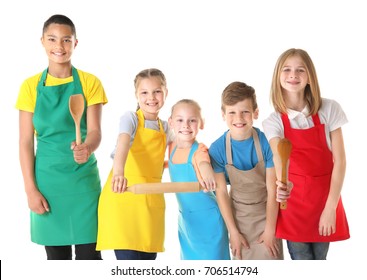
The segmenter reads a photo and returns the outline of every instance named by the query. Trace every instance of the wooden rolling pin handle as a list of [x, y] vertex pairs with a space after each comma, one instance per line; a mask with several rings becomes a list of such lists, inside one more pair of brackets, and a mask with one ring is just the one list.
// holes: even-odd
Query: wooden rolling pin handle
[[131, 186], [127, 188], [127, 191], [137, 194], [150, 194], [169, 193], [192, 192], [197, 192], [201, 190], [201, 186], [200, 186], [199, 182], [163, 182], [161, 183], [146, 183], [136, 184]]

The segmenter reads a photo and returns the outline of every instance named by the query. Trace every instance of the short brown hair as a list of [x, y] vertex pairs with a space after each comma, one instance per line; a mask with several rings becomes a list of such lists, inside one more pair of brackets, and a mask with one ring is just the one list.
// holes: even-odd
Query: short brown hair
[[222, 94], [221, 103], [221, 108], [224, 113], [225, 111], [225, 106], [231, 106], [237, 104], [237, 103], [247, 99], [250, 99], [252, 103], [253, 109], [255, 111], [258, 107], [256, 98], [255, 89], [252, 87], [243, 82], [236, 81], [229, 84], [224, 90]]

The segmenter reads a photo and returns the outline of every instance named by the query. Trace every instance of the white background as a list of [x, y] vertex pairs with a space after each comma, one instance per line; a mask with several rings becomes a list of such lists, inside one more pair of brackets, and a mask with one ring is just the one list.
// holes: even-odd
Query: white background
[[[270, 275], [275, 275], [303, 277], [313, 270], [312, 266], [321, 268], [319, 275], [348, 275], [362, 269], [360, 257], [366, 253], [365, 233], [365, 207], [366, 185], [363, 164], [367, 154], [362, 144], [365, 114], [366, 94], [365, 90], [367, 57], [366, 34], [367, 23], [363, 1], [354, 0], [318, 1], [257, 0], [195, 1], [150, 1], [146, 0], [134, 1], [91, 0], [87, 1], [13, 0], [0, 3], [1, 97], [0, 109], [1, 133], [1, 172], [3, 179], [0, 204], [1, 210], [0, 257], [4, 262], [4, 270], [11, 280], [23, 275], [43, 277], [69, 275], [68, 271], [48, 262], [38, 262], [45, 259], [44, 247], [30, 243], [29, 215], [18, 158], [18, 112], [14, 107], [20, 86], [24, 79], [47, 68], [47, 57], [40, 42], [44, 20], [53, 14], [60, 13], [69, 16], [76, 26], [79, 43], [71, 61], [75, 67], [97, 75], [104, 85], [109, 101], [103, 108], [103, 139], [100, 147], [96, 153], [103, 186], [112, 163], [109, 156], [116, 142], [119, 117], [125, 110], [135, 110], [136, 104], [134, 94], [133, 79], [140, 70], [152, 67], [160, 68], [166, 75], [169, 93], [165, 106], [161, 112], [160, 117], [167, 120], [172, 105], [181, 98], [193, 98], [201, 104], [206, 121], [206, 128], [199, 133], [199, 140], [209, 145], [227, 129], [221, 118], [220, 105], [220, 95], [225, 86], [236, 80], [246, 82], [256, 89], [260, 111], [260, 118], [254, 125], [262, 129], [261, 123], [273, 110], [269, 100], [269, 92], [273, 69], [277, 58], [285, 50], [293, 47], [305, 49], [310, 55], [316, 67], [323, 97], [335, 99], [340, 103], [348, 116], [349, 122], [343, 129], [348, 166], [342, 195], [350, 226], [351, 239], [331, 244], [327, 263], [321, 266], [311, 263], [300, 265], [290, 260], [285, 246], [286, 260], [276, 265], [283, 270], [273, 270], [274, 263], [256, 262]], [[159, 254], [156, 263], [173, 264], [179, 262], [179, 247], [177, 239], [177, 207], [174, 195], [167, 194], [167, 209], [166, 252]], [[84, 275], [107, 278], [109, 270], [115, 264], [113, 252], [103, 252], [104, 263], [97, 266], [84, 263]], [[43, 272], [37, 271], [40, 267], [44, 268]], [[164, 180], [170, 180], [165, 173]]]

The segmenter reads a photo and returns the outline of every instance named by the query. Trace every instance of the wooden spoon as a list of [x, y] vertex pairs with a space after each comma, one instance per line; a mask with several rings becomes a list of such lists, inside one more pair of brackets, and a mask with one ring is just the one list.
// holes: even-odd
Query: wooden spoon
[[[287, 139], [283, 137], [278, 143], [277, 147], [279, 155], [280, 155], [282, 167], [281, 174], [281, 182], [285, 184], [287, 184], [288, 166], [288, 162], [291, 152], [292, 146], [291, 142]], [[280, 209], [286, 209], [287, 207], [287, 203], [286, 201], [280, 203]]]
[[76, 95], [71, 95], [69, 99], [69, 107], [70, 113], [73, 119], [74, 119], [76, 131], [76, 143], [77, 145], [81, 144], [81, 138], [80, 123], [84, 110], [84, 99], [82, 94], [74, 94]]

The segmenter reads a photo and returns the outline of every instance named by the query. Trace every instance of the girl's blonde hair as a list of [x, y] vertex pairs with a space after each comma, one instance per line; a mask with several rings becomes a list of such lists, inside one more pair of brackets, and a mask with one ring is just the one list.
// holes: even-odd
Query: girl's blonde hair
[[[162, 71], [158, 69], [154, 68], [148, 68], [150, 69], [145, 69], [139, 72], [136, 76], [134, 80], [134, 86], [136, 91], [138, 88], [139, 82], [143, 79], [147, 78], [156, 77], [160, 79], [161, 83], [161, 85], [167, 88], [167, 85], [166, 78]], [[139, 104], [137, 107], [137, 111], [139, 108]]]
[[199, 103], [192, 99], [181, 99], [172, 106], [171, 111], [171, 118], [172, 118], [174, 111], [177, 106], [182, 104], [189, 105], [193, 107], [197, 110], [200, 123], [200, 129], [203, 129], [204, 125], [204, 120], [202, 116], [202, 111], [200, 106]]
[[161, 70], [154, 68], [150, 68], [141, 71], [137, 74], [134, 80], [134, 86], [136, 90], [140, 81], [140, 80], [145, 78], [156, 77], [160, 78], [162, 84], [165, 88], [167, 85], [167, 84], [165, 76]]
[[286, 61], [289, 57], [297, 56], [301, 58], [304, 64], [308, 77], [308, 82], [309, 82], [305, 88], [304, 95], [307, 105], [309, 109], [309, 115], [315, 115], [319, 110], [322, 104], [322, 100], [317, 76], [315, 68], [313, 63], [310, 57], [306, 51], [301, 49], [291, 48], [282, 53], [278, 59], [275, 66], [273, 74], [270, 97], [271, 95], [271, 101], [276, 111], [280, 113], [287, 113], [287, 107], [286, 107], [282, 92], [282, 88], [280, 82], [280, 75]]

